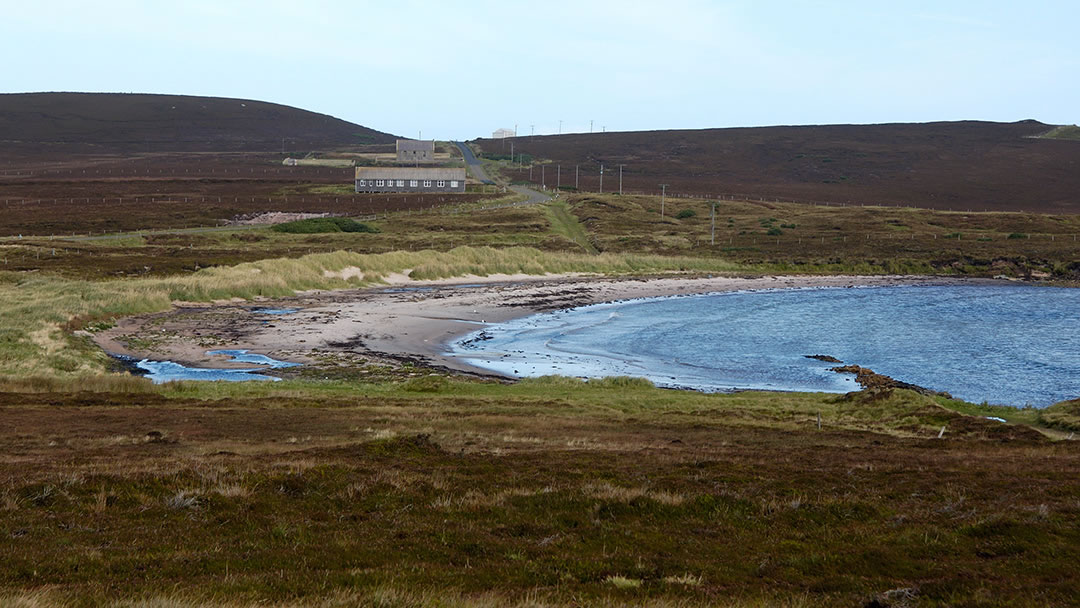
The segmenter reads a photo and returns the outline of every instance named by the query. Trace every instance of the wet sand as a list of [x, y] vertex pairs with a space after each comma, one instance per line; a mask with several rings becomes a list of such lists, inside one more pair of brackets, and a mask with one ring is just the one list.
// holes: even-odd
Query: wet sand
[[[538, 312], [620, 300], [756, 289], [911, 285], [916, 284], [996, 284], [1000, 281], [908, 276], [818, 276], [597, 278], [580, 276], [509, 276], [467, 277], [436, 281], [414, 281], [399, 275], [388, 278], [388, 285], [355, 290], [306, 292], [290, 298], [249, 302], [237, 301], [202, 304], [176, 303], [172, 311], [121, 320], [115, 328], [94, 335], [95, 341], [107, 352], [135, 357], [174, 361], [188, 366], [230, 368], [246, 366], [205, 354], [208, 350], [245, 349], [277, 359], [315, 365], [343, 365], [360, 360], [410, 361], [461, 372], [492, 375], [446, 353], [444, 346], [453, 339], [485, 326]], [[257, 314], [251, 310], [259, 307], [298, 308], [298, 312], [286, 315]]]

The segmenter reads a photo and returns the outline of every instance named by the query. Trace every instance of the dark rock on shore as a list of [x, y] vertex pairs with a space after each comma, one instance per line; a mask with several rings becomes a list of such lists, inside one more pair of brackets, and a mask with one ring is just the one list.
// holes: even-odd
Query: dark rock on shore
[[939, 396], [952, 399], [949, 393], [934, 390], [897, 380], [885, 375], [879, 374], [872, 370], [855, 365], [846, 365], [830, 368], [830, 371], [855, 374], [857, 383], [866, 391], [872, 394], [879, 394], [886, 395], [894, 389], [904, 389], [928, 396]]

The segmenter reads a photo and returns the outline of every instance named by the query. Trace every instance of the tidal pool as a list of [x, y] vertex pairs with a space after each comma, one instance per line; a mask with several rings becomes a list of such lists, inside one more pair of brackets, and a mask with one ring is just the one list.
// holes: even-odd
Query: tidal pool
[[809, 359], [805, 355], [828, 355], [910, 383], [947, 392], [966, 401], [1041, 407], [1080, 396], [1080, 290], [1016, 285], [993, 286], [918, 286], [760, 290], [615, 302], [535, 315], [476, 331], [451, 344], [448, 353], [466, 359], [471, 365], [514, 376], [564, 375], [586, 377], [625, 375], [645, 377], [662, 386], [718, 391], [750, 389], [798, 391], [845, 392], [858, 389], [851, 375], [830, 371], [836, 364]]
[[301, 364], [277, 360], [263, 355], [250, 353], [246, 350], [218, 350], [206, 352], [209, 355], [228, 355], [231, 361], [255, 364], [263, 367], [239, 369], [222, 369], [189, 367], [170, 361], [154, 361], [146, 359], [136, 362], [134, 366], [146, 372], [145, 376], [157, 384], [174, 381], [189, 380], [212, 381], [277, 381], [281, 378], [257, 373], [271, 369], [294, 367]]

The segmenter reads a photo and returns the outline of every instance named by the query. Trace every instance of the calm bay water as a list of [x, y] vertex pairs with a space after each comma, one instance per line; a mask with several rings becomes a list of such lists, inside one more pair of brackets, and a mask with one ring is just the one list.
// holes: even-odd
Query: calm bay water
[[913, 286], [835, 289], [793, 289], [740, 292], [610, 303], [536, 315], [477, 331], [452, 344], [450, 352], [476, 366], [519, 377], [557, 374], [588, 377], [627, 375], [647, 377], [659, 385], [715, 391], [749, 389], [843, 392], [858, 389], [851, 376], [828, 371], [834, 364], [808, 359], [804, 355], [829, 355], [917, 385], [948, 392], [964, 400], [997, 404], [1043, 406], [1080, 396], [1080, 290], [1008, 285], [1000, 286]]

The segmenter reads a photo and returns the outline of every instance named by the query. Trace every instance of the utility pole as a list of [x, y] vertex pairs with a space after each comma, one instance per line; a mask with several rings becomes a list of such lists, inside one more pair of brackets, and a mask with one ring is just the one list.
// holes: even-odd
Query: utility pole
[[542, 174], [542, 189], [546, 190], [546, 180], [545, 173], [546, 165], [541, 164]]
[[593, 122], [595, 122], [591, 119], [590, 118], [590, 123], [589, 132], [592, 133], [593, 131]]
[[575, 165], [575, 190], [579, 189], [579, 165]]
[[536, 126], [531, 124], [530, 127], [530, 136], [533, 136], [534, 134], [534, 127]]
[[285, 153], [285, 139], [283, 136], [282, 141], [282, 155], [286, 154]]
[[562, 127], [563, 123], [563, 120], [560, 119], [559, 121], [559, 125], [558, 134], [562, 135], [561, 134]]
[[514, 137], [517, 137], [518, 133], [518, 125], [519, 124], [515, 123], [514, 130]]
[[513, 165], [514, 153], [514, 143], [515, 142], [511, 141], [511, 165]]
[[619, 163], [619, 191], [620, 197], [623, 193], [623, 168], [625, 165]]
[[663, 220], [665, 211], [664, 211], [666, 195], [666, 190], [667, 184], [660, 184], [662, 188], [662, 201], [661, 216]]
[[560, 164], [558, 165], [557, 166], [557, 184], [556, 189], [558, 192], [561, 188], [561, 164]]
[[600, 166], [600, 180], [599, 193], [602, 194], [603, 192], [603, 180], [604, 168], [602, 163]]
[[715, 230], [716, 202], [714, 201], [711, 208], [711, 245], [715, 245]]

